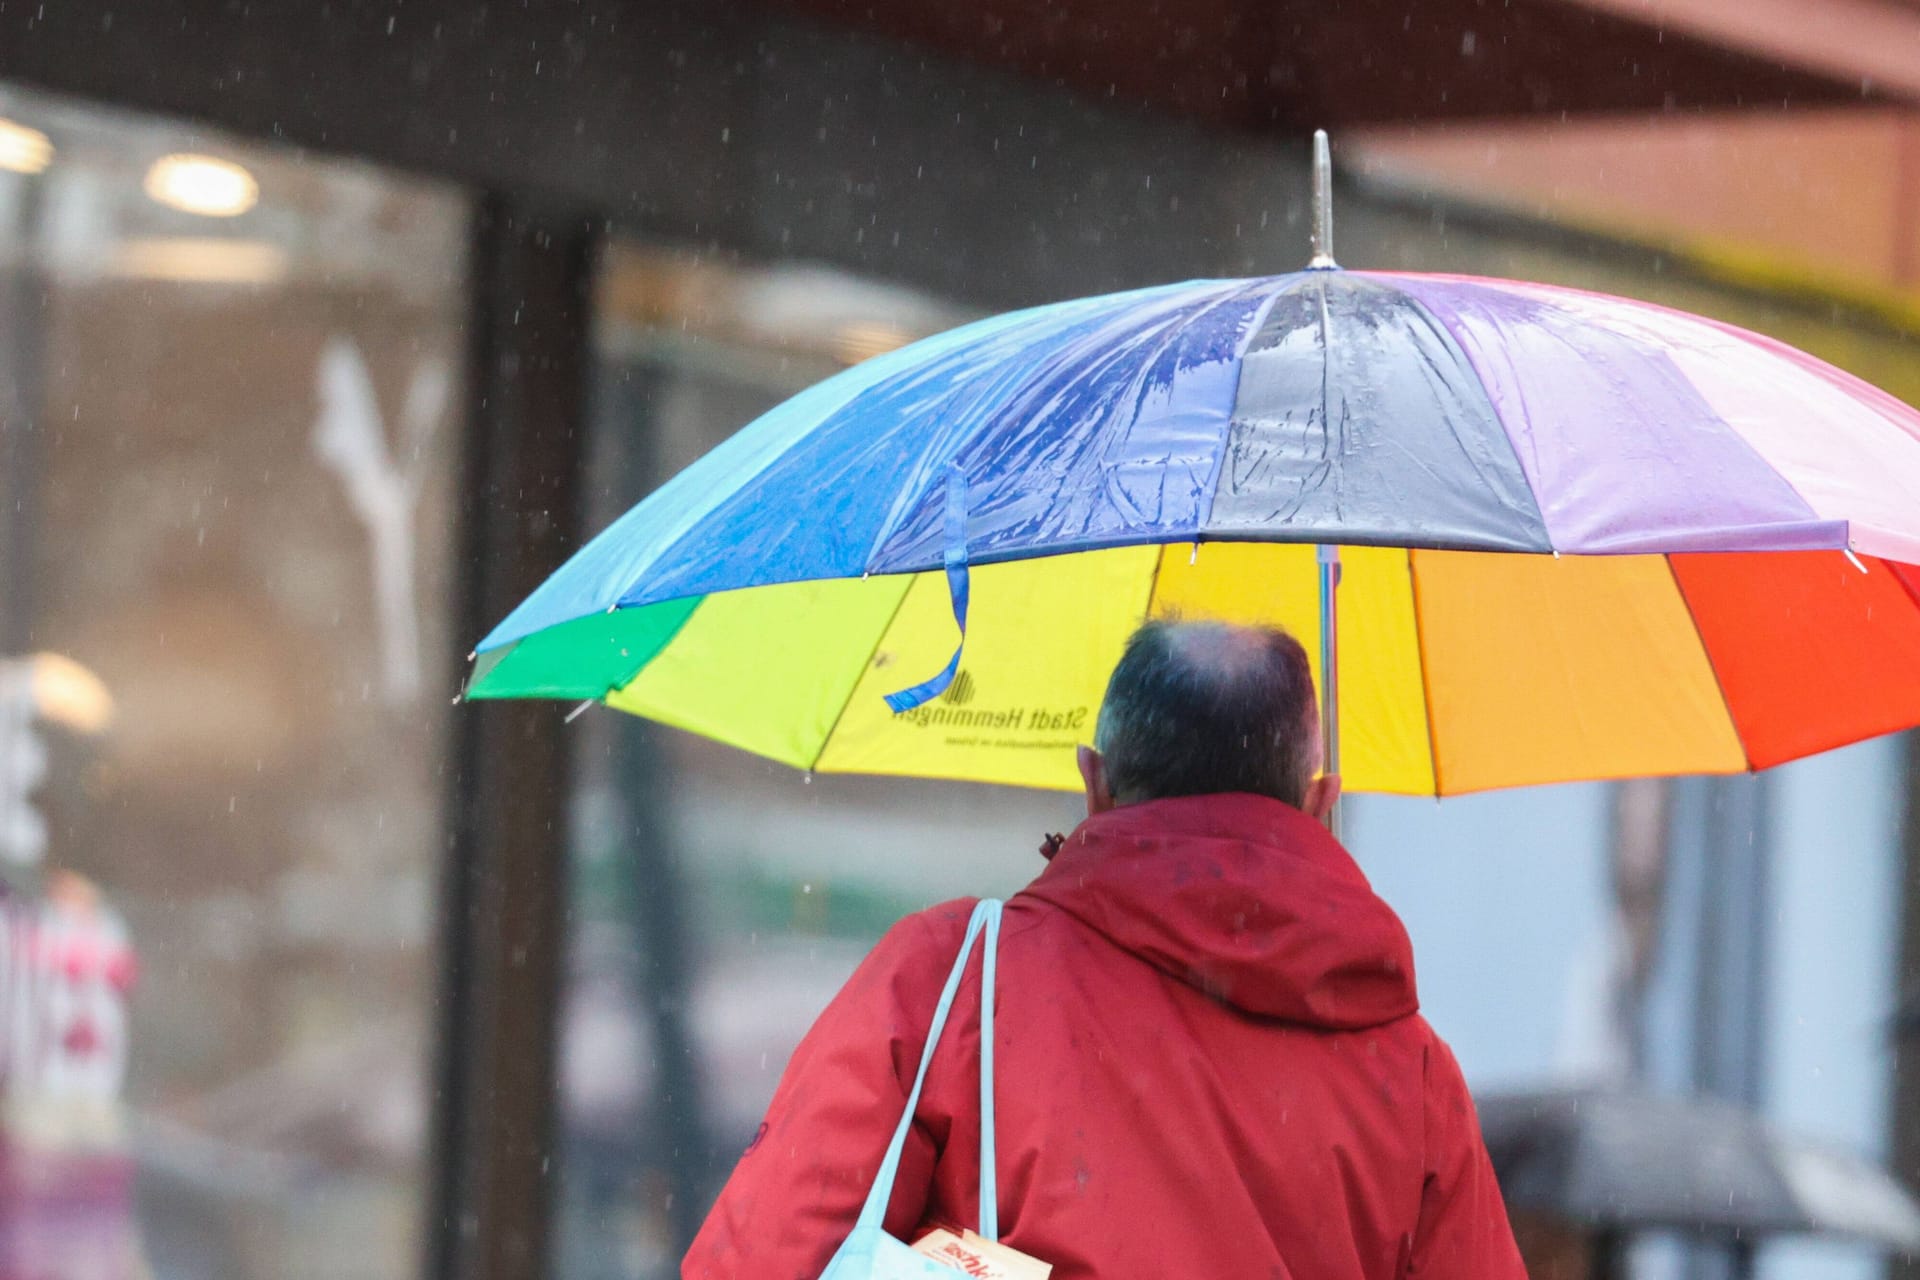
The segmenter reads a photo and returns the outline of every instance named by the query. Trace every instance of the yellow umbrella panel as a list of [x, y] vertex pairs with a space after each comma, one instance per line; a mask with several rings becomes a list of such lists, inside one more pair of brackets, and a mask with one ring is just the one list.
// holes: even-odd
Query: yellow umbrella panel
[[[1574, 557], [1347, 547], [1337, 604], [1344, 778], [1353, 790], [1429, 796], [1580, 779], [1743, 771], [1920, 721], [1920, 610], [1908, 579], [1891, 563], [1819, 552]], [[1105, 682], [1129, 633], [1146, 617], [1173, 616], [1280, 624], [1301, 638], [1318, 666], [1319, 571], [1312, 545], [1222, 542], [1122, 548], [976, 566], [961, 671], [941, 697], [896, 716], [882, 697], [948, 659], [956, 639], [947, 583], [941, 572], [756, 587], [583, 619], [482, 658], [471, 697], [585, 696], [803, 769], [959, 779], [1061, 789], [1078, 787], [1074, 746], [1091, 741]]]

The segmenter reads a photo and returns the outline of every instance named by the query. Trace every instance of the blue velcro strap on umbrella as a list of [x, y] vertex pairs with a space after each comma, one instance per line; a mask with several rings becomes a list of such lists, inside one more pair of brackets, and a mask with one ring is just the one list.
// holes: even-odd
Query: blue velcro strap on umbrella
[[966, 479], [964, 473], [956, 463], [949, 471], [946, 493], [945, 516], [946, 547], [944, 560], [953, 610], [961, 638], [949, 662], [941, 672], [921, 684], [884, 696], [888, 707], [896, 714], [911, 710], [937, 697], [949, 687], [959, 668], [965, 643], [970, 586], [966, 547]]

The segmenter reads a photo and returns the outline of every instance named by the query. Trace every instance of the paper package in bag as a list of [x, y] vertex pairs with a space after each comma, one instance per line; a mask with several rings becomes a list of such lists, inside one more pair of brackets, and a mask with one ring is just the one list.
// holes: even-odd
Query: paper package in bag
[[971, 1231], [956, 1234], [943, 1228], [936, 1228], [913, 1243], [914, 1251], [978, 1280], [1048, 1280], [1052, 1267], [1000, 1243], [988, 1241]]

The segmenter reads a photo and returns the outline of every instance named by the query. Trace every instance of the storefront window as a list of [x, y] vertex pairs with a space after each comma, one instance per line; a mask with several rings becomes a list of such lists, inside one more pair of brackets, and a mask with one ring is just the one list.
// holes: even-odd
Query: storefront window
[[402, 1277], [418, 1267], [441, 761], [457, 643], [448, 635], [465, 205], [454, 191], [378, 171], [0, 86], [0, 638], [0, 1079], [0, 1273], [39, 1277]]
[[[573, 727], [582, 737], [567, 983], [560, 1038], [562, 1154], [554, 1273], [589, 1280], [676, 1275], [679, 1252], [758, 1124], [793, 1046], [871, 945], [899, 916], [949, 898], [1015, 890], [1038, 870], [1043, 835], [1072, 826], [1075, 803], [1064, 795], [971, 785], [803, 773], [599, 707]], [[687, 255], [627, 247], [612, 253], [603, 283], [591, 524], [596, 529], [773, 403], [849, 364], [972, 317], [913, 292], [814, 267], [730, 268]]]

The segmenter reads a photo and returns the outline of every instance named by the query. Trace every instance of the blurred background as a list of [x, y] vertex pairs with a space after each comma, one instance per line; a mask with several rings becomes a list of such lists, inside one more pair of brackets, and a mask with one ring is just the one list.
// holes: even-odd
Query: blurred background
[[[1343, 264], [1525, 277], [1657, 300], [1778, 336], [1920, 403], [1920, 4], [1910, 0], [1190, 0], [812, 0], [265, 6], [68, 0], [0, 6], [0, 1199], [0, 1278], [666, 1277], [760, 1115], [791, 1047], [857, 960], [897, 915], [958, 894], [1009, 894], [1039, 869], [1040, 838], [1075, 822], [1073, 797], [951, 784], [806, 776], [602, 710], [453, 705], [468, 647], [579, 541], [765, 408], [842, 367], [993, 310], [1170, 279], [1292, 271], [1306, 259], [1307, 135], [1333, 130]], [[1920, 755], [1888, 738], [1754, 777], [1549, 788], [1435, 802], [1356, 797], [1349, 843], [1413, 932], [1427, 1014], [1452, 1042], [1478, 1093], [1603, 1090], [1720, 1098], [1780, 1129], [1920, 1177], [1920, 865]], [[1537, 1275], [1842, 1278], [1918, 1274], [1899, 1253], [1856, 1241], [1640, 1232], [1600, 1260], [1586, 1222], [1519, 1207]]]

